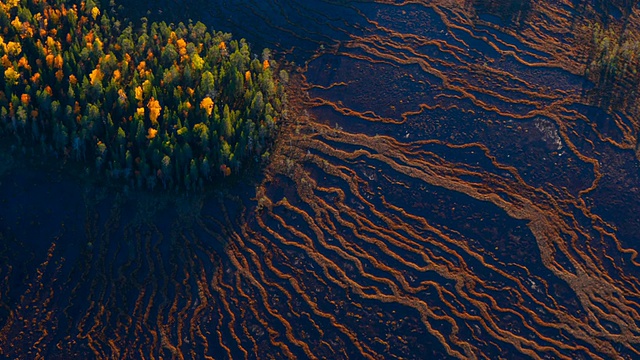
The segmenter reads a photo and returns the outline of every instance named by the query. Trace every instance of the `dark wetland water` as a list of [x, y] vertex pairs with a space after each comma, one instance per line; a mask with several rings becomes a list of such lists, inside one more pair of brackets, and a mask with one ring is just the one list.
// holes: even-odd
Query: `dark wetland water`
[[269, 46], [290, 65], [289, 115], [280, 122], [281, 135], [265, 173], [251, 183], [211, 194], [204, 200], [197, 196], [166, 197], [115, 195], [76, 181], [56, 169], [33, 170], [28, 166], [11, 167], [3, 172], [0, 189], [0, 354], [8, 358], [42, 359], [94, 358], [205, 359], [241, 358], [414, 359], [632, 359], [640, 357], [639, 171], [637, 153], [639, 119], [624, 111], [608, 113], [589, 104], [580, 38], [588, 20], [581, 13], [588, 5], [567, 1], [549, 1], [509, 18], [457, 1], [282, 1], [268, 0], [149, 4], [131, 15], [191, 17], [214, 28], [247, 38], [255, 47]]

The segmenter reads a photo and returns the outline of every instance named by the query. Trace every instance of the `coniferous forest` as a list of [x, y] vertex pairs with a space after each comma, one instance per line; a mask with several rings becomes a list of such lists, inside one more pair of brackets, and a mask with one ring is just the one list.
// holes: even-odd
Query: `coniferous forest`
[[268, 49], [256, 55], [244, 39], [234, 40], [230, 34], [212, 31], [201, 23], [176, 25], [142, 20], [140, 26], [120, 23], [116, 14], [104, 11], [92, 0], [77, 3], [63, 0], [11, 0], [0, 3], [0, 55], [3, 74], [0, 78], [0, 134], [17, 140], [20, 147], [30, 147], [46, 155], [82, 163], [95, 174], [104, 175], [108, 179], [141, 188], [175, 188], [194, 189], [262, 163], [269, 155], [269, 150], [286, 98], [283, 87], [288, 78], [284, 70], [279, 71]]

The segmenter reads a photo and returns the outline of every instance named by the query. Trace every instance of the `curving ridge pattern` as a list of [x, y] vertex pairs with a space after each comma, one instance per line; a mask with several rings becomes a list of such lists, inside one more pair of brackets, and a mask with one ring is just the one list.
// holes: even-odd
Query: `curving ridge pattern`
[[[177, 219], [174, 224], [155, 225], [117, 206], [87, 210], [85, 234], [95, 247], [74, 257], [58, 250], [65, 232], [54, 241], [0, 330], [0, 343], [6, 355], [54, 358], [69, 354], [111, 358], [354, 358], [536, 358], [581, 359], [635, 358], [640, 356], [640, 264], [633, 242], [638, 222], [622, 223], [609, 205], [634, 194], [639, 172], [635, 152], [640, 127], [636, 115], [623, 112], [607, 114], [590, 106], [583, 92], [584, 47], [579, 34], [587, 23], [569, 1], [551, 1], [534, 6], [516, 30], [501, 28], [452, 1], [361, 2], [221, 2], [217, 5], [265, 22], [286, 50], [296, 43], [303, 52], [319, 48], [291, 80], [290, 112], [264, 178], [250, 199], [197, 202], [164, 217]], [[10, 293], [12, 271], [3, 271], [4, 294]], [[631, 213], [639, 208], [629, 199], [625, 204]], [[310, 24], [305, 35], [297, 31], [301, 23]], [[195, 220], [187, 215], [195, 208], [201, 213]], [[226, 23], [242, 28], [232, 17]]]

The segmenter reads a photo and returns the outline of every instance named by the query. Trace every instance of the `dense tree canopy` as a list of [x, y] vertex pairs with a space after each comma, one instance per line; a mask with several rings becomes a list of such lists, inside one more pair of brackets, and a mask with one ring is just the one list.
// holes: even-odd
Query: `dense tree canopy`
[[266, 157], [285, 99], [283, 84], [287, 77], [284, 72], [276, 79], [276, 63], [270, 57], [269, 51], [264, 51], [261, 58], [253, 54], [245, 40], [233, 40], [230, 34], [210, 32], [203, 23], [170, 25], [144, 21], [138, 30], [105, 13], [91, 0], [77, 4], [62, 0], [9, 0], [0, 3], [0, 60], [4, 74], [0, 78], [0, 131], [4, 134], [15, 134], [20, 141], [38, 144], [45, 152], [84, 162], [101, 174], [146, 188], [197, 188], [217, 178], [240, 173], [246, 164], [259, 162]]

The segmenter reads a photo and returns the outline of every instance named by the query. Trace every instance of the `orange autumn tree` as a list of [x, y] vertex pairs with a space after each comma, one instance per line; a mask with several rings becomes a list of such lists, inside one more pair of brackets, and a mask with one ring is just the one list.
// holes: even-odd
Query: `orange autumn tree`
[[158, 122], [157, 120], [160, 115], [161, 109], [162, 109], [158, 101], [157, 101], [152, 96], [147, 105], [149, 109], [149, 117], [151, 121], [154, 126], [158, 126]]
[[211, 116], [214, 106], [214, 102], [213, 101], [210, 97], [206, 97], [201, 101], [200, 106], [203, 110], [204, 109], [208, 116]]
[[135, 88], [135, 99], [141, 102], [142, 100], [143, 102], [143, 92], [142, 87], [139, 86]]
[[104, 77], [104, 75], [98, 65], [98, 67], [91, 72], [89, 76], [91, 85], [95, 85], [96, 83], [101, 82]]
[[158, 131], [159, 130], [157, 130], [153, 128], [149, 128], [148, 131], [147, 139], [151, 139], [150, 140], [155, 138]]

